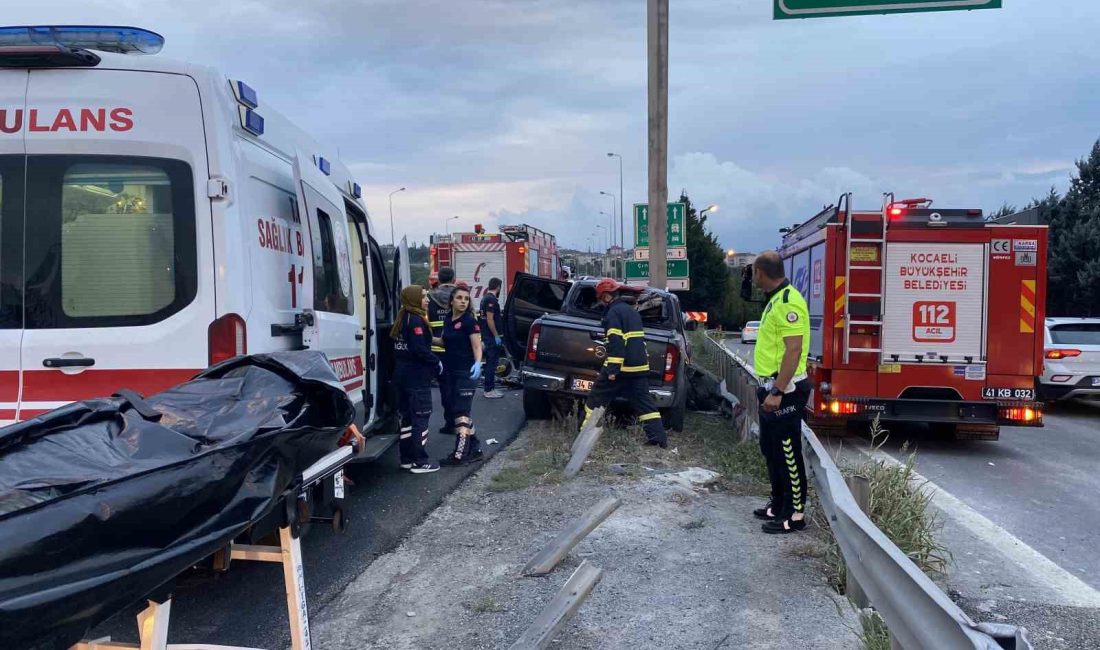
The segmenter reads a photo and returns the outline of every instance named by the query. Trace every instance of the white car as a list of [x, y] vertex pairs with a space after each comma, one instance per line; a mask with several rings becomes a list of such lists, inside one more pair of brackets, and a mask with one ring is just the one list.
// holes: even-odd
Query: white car
[[1080, 397], [1100, 397], [1100, 318], [1046, 318], [1045, 323], [1045, 349], [1044, 372], [1038, 382], [1038, 395], [1040, 399], [1051, 401]]
[[756, 342], [760, 325], [760, 321], [748, 321], [744, 326], [741, 332], [741, 342], [744, 343]]

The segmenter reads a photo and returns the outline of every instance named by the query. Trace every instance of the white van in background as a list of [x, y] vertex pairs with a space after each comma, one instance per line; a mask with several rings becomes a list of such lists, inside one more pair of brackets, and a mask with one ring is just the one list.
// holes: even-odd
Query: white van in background
[[[0, 27], [0, 421], [24, 420], [74, 400], [110, 395], [123, 386], [149, 395], [181, 382], [212, 363], [240, 354], [306, 348], [322, 350], [362, 413], [365, 429], [376, 429], [392, 415], [392, 396], [387, 392], [392, 356], [387, 332], [397, 309], [398, 278], [388, 278], [359, 187], [333, 153], [262, 102], [262, 94], [209, 68], [149, 56], [164, 43], [159, 35], [131, 27]], [[397, 264], [407, 284], [407, 255]]]

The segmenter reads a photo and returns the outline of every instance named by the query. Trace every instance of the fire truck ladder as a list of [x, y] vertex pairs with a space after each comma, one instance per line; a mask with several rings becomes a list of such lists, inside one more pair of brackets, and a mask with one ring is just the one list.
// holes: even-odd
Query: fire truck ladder
[[[846, 227], [844, 327], [844, 364], [850, 363], [850, 353], [871, 354], [879, 354], [881, 359], [883, 297], [885, 289], [885, 262], [886, 252], [887, 210], [893, 196], [888, 194], [889, 200], [884, 199], [882, 211], [877, 215], [877, 219], [868, 219], [864, 215], [853, 222], [852, 203], [852, 193], [846, 195]], [[877, 329], [879, 334], [877, 338], [880, 347], [872, 348], [864, 347], [850, 348], [852, 326]], [[849, 290], [852, 286], [853, 272], [858, 272], [862, 274], [879, 273], [879, 288], [877, 293], [854, 293]], [[877, 264], [853, 266], [852, 261], [853, 242], [861, 245], [861, 251], [871, 246], [876, 252]], [[873, 320], [861, 320], [853, 321], [852, 315], [864, 317], [873, 315]], [[873, 313], [868, 313], [866, 306], [878, 304]], [[853, 314], [853, 298], [859, 306]], [[870, 303], [872, 299], [878, 303]]]

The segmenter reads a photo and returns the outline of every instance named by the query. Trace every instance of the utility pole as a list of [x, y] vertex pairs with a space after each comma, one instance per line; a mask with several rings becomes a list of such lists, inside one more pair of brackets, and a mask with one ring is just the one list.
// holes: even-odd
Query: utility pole
[[669, 5], [667, 0], [647, 0], [648, 63], [648, 211], [650, 252], [649, 257], [650, 286], [660, 289], [667, 289], [666, 247], [667, 241], [667, 157], [668, 129], [668, 55]]

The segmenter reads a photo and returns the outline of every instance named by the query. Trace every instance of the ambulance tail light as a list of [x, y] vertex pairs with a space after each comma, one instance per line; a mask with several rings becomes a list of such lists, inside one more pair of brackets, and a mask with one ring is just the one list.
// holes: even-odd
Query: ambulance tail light
[[1045, 352], [1045, 359], [1058, 360], [1073, 357], [1081, 356], [1081, 350], [1075, 349], [1047, 349]]
[[679, 359], [679, 349], [674, 345], [668, 344], [665, 358], [665, 366], [663, 376], [663, 381], [667, 383], [675, 381], [676, 369]]
[[541, 324], [535, 324], [531, 326], [528, 339], [527, 350], [527, 360], [533, 362], [537, 360], [538, 347], [541, 331]]
[[212, 322], [208, 329], [209, 364], [213, 365], [240, 355], [247, 354], [247, 342], [246, 325], [244, 319], [236, 314], [228, 314]]

